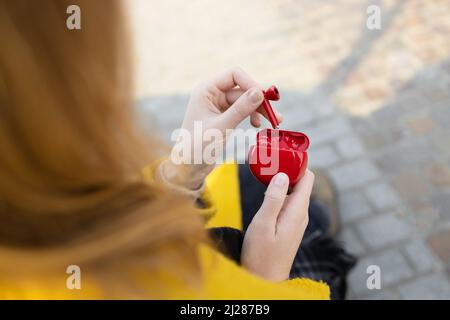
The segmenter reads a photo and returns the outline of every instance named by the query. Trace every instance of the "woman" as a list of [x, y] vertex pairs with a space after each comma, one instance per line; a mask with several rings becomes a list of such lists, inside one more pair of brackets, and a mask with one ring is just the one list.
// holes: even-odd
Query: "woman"
[[[113, 298], [233, 298], [328, 299], [330, 294], [327, 284], [306, 279], [287, 280], [308, 220], [308, 206], [314, 177], [310, 170], [287, 198], [288, 178], [283, 174], [276, 175], [265, 194], [264, 201], [248, 227], [236, 262], [226, 249], [223, 255], [204, 230], [205, 217], [216, 215], [210, 222], [213, 227], [226, 210], [230, 216], [240, 214], [239, 200], [213, 184], [220, 178], [225, 185], [235, 183], [225, 177], [237, 167], [227, 165], [210, 175], [207, 187], [204, 182], [214, 167], [206, 164], [188, 165], [175, 164], [172, 158], [163, 158], [169, 153], [159, 141], [142, 136], [135, 123], [132, 101], [132, 81], [128, 36], [121, 2], [116, 0], [76, 1], [82, 12], [82, 31], [71, 31], [66, 28], [66, 8], [74, 2], [62, 0], [16, 1], [0, 0], [0, 124], [0, 298], [79, 298], [90, 299]], [[241, 69], [234, 69], [196, 87], [192, 95], [183, 124], [184, 130], [193, 130], [194, 121], [202, 121], [204, 128], [232, 129], [249, 116], [256, 127], [261, 122], [258, 113], [262, 98], [259, 85]], [[74, 265], [81, 269], [81, 290], [70, 290], [66, 284], [68, 266]], [[213, 239], [223, 239], [227, 229], [215, 229]]]

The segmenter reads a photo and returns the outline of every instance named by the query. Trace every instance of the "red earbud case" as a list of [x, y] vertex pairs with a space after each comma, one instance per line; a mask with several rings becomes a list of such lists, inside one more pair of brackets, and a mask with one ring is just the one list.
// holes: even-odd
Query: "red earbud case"
[[278, 130], [278, 122], [269, 101], [267, 100], [278, 100], [280, 96], [278, 90], [273, 86], [264, 92], [265, 99], [262, 104], [274, 129], [263, 129], [257, 135], [256, 144], [250, 148], [248, 156], [248, 162], [252, 173], [263, 184], [268, 185], [274, 175], [280, 172], [287, 174], [289, 178], [291, 187], [295, 185], [303, 176], [306, 170], [308, 162], [307, 150], [310, 143], [309, 138], [303, 133], [291, 131]]

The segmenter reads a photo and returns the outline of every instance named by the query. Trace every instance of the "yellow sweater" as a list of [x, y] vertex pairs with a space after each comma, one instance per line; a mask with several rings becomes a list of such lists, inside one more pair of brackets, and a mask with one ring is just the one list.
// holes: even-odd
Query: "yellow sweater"
[[[145, 274], [136, 278], [141, 287], [148, 288], [149, 291], [153, 290], [152, 285], [155, 279], [163, 279], [164, 289], [169, 299], [329, 299], [330, 295], [329, 287], [325, 284], [307, 279], [294, 279], [278, 283], [267, 281], [251, 274], [241, 267], [215, 250], [205, 245], [201, 245], [198, 249], [199, 260], [201, 265], [203, 280], [203, 287], [194, 289], [164, 273], [152, 274]], [[211, 205], [205, 211], [210, 217], [207, 227], [226, 226], [242, 229], [237, 165], [229, 164], [218, 167], [207, 179], [206, 202]], [[0, 276], [0, 299], [102, 299], [104, 294], [88, 279], [82, 278], [82, 290], [67, 290], [66, 285], [66, 279], [62, 277], [55, 279], [40, 279], [35, 281], [30, 279], [16, 280], [12, 283]]]

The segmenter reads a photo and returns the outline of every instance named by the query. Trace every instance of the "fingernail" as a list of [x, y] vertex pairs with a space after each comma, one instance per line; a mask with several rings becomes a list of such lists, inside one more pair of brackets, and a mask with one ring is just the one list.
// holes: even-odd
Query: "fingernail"
[[286, 185], [288, 182], [288, 176], [284, 173], [278, 173], [275, 177], [275, 182], [274, 180], [275, 185], [282, 187]]
[[261, 102], [262, 98], [262, 93], [261, 91], [254, 88], [251, 89], [249, 94], [251, 102], [255, 104]]

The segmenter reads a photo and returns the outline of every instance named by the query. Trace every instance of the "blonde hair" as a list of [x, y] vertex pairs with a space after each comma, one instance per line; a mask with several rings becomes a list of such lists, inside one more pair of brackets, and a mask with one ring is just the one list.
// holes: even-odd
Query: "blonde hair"
[[[201, 224], [188, 202], [165, 192], [157, 184], [143, 181], [139, 174], [142, 168], [166, 152], [165, 147], [154, 139], [144, 138], [135, 126], [129, 37], [122, 3], [118, 0], [13, 0], [0, 0], [0, 37], [2, 44], [0, 57], [0, 273], [45, 272], [74, 263], [87, 266], [101, 266], [102, 271], [117, 268], [119, 259], [121, 267], [145, 261], [147, 269], [174, 268], [174, 256], [193, 266], [188, 271], [192, 274], [199, 273], [193, 253], [202, 228]], [[82, 11], [82, 30], [71, 31], [66, 28], [66, 8], [73, 3], [79, 5]]]

